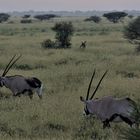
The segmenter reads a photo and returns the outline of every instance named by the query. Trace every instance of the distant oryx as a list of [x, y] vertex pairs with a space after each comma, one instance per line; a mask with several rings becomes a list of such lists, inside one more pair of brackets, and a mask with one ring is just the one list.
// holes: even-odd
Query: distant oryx
[[10, 60], [3, 73], [1, 77], [0, 75], [0, 87], [6, 86], [5, 87], [10, 89], [12, 92], [14, 97], [15, 96], [20, 96], [21, 94], [25, 94], [25, 92], [29, 93], [27, 94], [30, 98], [31, 100], [33, 96], [33, 93], [36, 92], [41, 100], [42, 96], [42, 82], [38, 79], [34, 77], [27, 78], [21, 75], [7, 76], [6, 75], [10, 69], [16, 62], [21, 56], [21, 54], [19, 57], [15, 58], [16, 56], [17, 55], [13, 56], [11, 60]]
[[136, 108], [136, 105], [134, 101], [129, 98], [116, 99], [116, 98], [109, 96], [104, 97], [100, 99], [93, 99], [93, 98], [101, 83], [103, 79], [107, 73], [107, 71], [104, 73], [96, 87], [91, 97], [89, 99], [89, 93], [92, 82], [93, 79], [95, 74], [95, 69], [91, 78], [87, 92], [87, 95], [85, 100], [83, 97], [80, 97], [80, 100], [85, 103], [84, 111], [85, 115], [94, 115], [103, 122], [103, 128], [108, 127], [110, 127], [110, 122], [121, 122], [123, 121], [131, 126], [134, 124], [137, 124], [137, 122], [135, 118], [133, 113]]
[[87, 41], [82, 41], [80, 47], [81, 48], [86, 48], [86, 45]]

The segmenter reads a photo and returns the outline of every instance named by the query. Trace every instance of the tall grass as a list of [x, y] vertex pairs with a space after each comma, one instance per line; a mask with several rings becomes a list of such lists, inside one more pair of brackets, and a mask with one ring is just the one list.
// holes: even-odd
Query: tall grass
[[[44, 83], [43, 94], [43, 100], [38, 99], [36, 94], [32, 100], [25, 96], [18, 98], [13, 98], [11, 92], [5, 88], [0, 88], [0, 139], [77, 139], [97, 139], [117, 140], [120, 132], [119, 128], [123, 127], [127, 128], [128, 126], [124, 124], [111, 124], [112, 128], [108, 130], [103, 130], [101, 122], [99, 120], [91, 118], [86, 119], [82, 116], [83, 106], [79, 99], [80, 96], [85, 96], [90, 78], [94, 68], [98, 69], [91, 90], [92, 92], [97, 82], [106, 69], [109, 70], [108, 74], [104, 80], [96, 95], [99, 98], [103, 96], [110, 95], [117, 97], [121, 97], [128, 96], [135, 100], [135, 99], [139, 98], [140, 85], [139, 87], [140, 78], [139, 80], [140, 70], [140, 56], [134, 53], [134, 47], [124, 40], [122, 32], [124, 26], [122, 23], [114, 24], [104, 21], [100, 24], [96, 24], [91, 22], [83, 22], [83, 18], [72, 18], [64, 17], [66, 18], [55, 19], [50, 21], [40, 22], [35, 21], [29, 24], [22, 24], [18, 21], [11, 23], [0, 24], [0, 67], [2, 72], [9, 60], [14, 54], [22, 54], [22, 58], [17, 63], [9, 72], [8, 75], [20, 74], [26, 76], [36, 76]], [[72, 39], [72, 48], [67, 50], [63, 49], [50, 50], [41, 48], [41, 42], [47, 38], [54, 39], [55, 34], [51, 29], [57, 21], [72, 21], [75, 28], [75, 33]], [[82, 49], [79, 48], [82, 40], [87, 40], [87, 49]], [[128, 75], [133, 72], [132, 76]]]

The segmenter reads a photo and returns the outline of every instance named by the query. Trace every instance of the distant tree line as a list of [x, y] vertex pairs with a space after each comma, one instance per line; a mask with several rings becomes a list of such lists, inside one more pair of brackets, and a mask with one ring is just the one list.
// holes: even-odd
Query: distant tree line
[[[52, 18], [59, 17], [59, 16], [52, 14], [44, 14], [40, 15], [36, 15], [33, 17], [41, 21], [46, 20], [48, 20]], [[6, 13], [0, 13], [0, 23], [7, 21], [9, 19], [10, 15]], [[19, 22], [24, 23], [31, 23], [32, 22], [31, 19], [28, 19], [32, 16], [28, 14], [21, 17], [24, 18]]]
[[59, 17], [57, 15], [51, 14], [45, 14], [41, 15], [36, 15], [33, 17], [41, 21], [46, 20], [48, 20], [52, 18]]
[[[134, 18], [133, 17], [132, 15], [128, 15], [127, 13], [123, 12], [111, 12], [103, 14], [103, 17], [107, 18], [110, 22], [116, 23], [120, 21], [122, 19], [127, 16], [130, 18]], [[60, 16], [53, 14], [42, 14], [38, 15], [35, 15], [34, 18], [40, 20], [40, 21], [49, 20], [56, 17], [60, 17]], [[84, 20], [87, 21], [94, 21], [92, 22], [99, 23], [101, 21], [101, 17], [94, 15], [96, 16], [92, 16]], [[1, 23], [8, 20], [10, 16], [9, 14], [5, 13], [0, 13], [0, 23]], [[21, 23], [31, 23], [31, 21], [27, 20], [26, 22], [26, 19], [28, 19], [32, 16], [30, 14], [26, 14], [23, 16], [22, 17], [24, 20], [21, 21]]]
[[[127, 13], [123, 12], [111, 12], [103, 14], [103, 17], [107, 18], [110, 22], [117, 23], [122, 19], [128, 15]], [[97, 16], [92, 16], [90, 17], [85, 19], [84, 21], [94, 21], [95, 23], [99, 23], [101, 21], [101, 17]], [[130, 17], [131, 18], [132, 18], [131, 14]]]

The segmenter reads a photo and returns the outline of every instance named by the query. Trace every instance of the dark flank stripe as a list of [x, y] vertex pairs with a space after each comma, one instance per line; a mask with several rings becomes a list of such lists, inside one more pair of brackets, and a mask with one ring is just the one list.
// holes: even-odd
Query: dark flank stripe
[[131, 126], [132, 126], [133, 122], [127, 117], [124, 116], [120, 114], [113, 114], [110, 118], [109, 120], [110, 122], [114, 120], [115, 118], [119, 116], [123, 121]]
[[33, 77], [29, 79], [25, 79], [26, 81], [31, 87], [36, 88], [40, 88], [41, 86], [41, 81], [38, 79], [34, 77]]

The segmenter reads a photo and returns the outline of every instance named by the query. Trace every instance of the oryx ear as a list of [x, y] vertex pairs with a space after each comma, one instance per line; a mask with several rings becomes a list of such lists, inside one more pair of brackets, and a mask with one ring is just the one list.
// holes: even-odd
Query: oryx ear
[[86, 100], [81, 96], [80, 95], [80, 99], [82, 102], [86, 102]]

